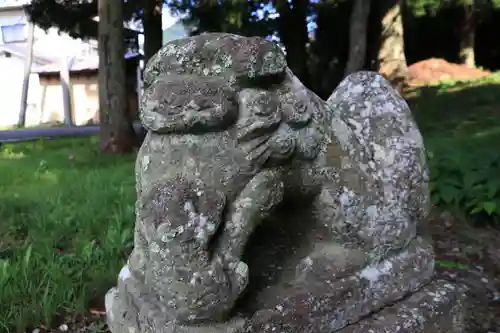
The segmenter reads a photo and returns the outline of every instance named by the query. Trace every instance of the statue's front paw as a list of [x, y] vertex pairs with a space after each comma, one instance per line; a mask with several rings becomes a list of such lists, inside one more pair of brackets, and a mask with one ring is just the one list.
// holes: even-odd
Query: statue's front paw
[[170, 179], [164, 179], [155, 184], [142, 198], [143, 205], [139, 211], [139, 215], [142, 224], [149, 234], [150, 239], [156, 237], [160, 238], [163, 243], [186, 244], [186, 251], [190, 252], [207, 249], [212, 237], [216, 232], [220, 224], [226, 200], [224, 193], [215, 189], [197, 184], [180, 176]]

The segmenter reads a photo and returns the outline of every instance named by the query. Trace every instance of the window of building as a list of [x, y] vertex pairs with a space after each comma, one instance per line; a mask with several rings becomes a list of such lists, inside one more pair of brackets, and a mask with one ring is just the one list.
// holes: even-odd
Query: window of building
[[27, 24], [21, 23], [18, 24], [1, 26], [1, 32], [3, 43], [8, 43], [23, 42], [27, 40], [27, 36], [26, 25]]

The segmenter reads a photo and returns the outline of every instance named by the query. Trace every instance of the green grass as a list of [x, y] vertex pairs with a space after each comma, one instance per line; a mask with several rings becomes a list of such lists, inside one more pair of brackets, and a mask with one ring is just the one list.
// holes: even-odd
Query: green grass
[[102, 295], [116, 280], [117, 274], [122, 266], [131, 247], [134, 216], [134, 196], [133, 157], [107, 157], [98, 155], [98, 143], [96, 138], [85, 138], [6, 145], [0, 155], [0, 332], [21, 332], [28, 327], [32, 327], [41, 321], [47, 326], [55, 316], [70, 312], [83, 312], [92, 298]]
[[[47, 326], [60, 314], [85, 312], [90, 299], [102, 296], [108, 288], [116, 283], [116, 278], [132, 246], [135, 197], [133, 167], [134, 156], [122, 157], [99, 156], [97, 138], [93, 137], [5, 145], [0, 153], [0, 332], [21, 332], [34, 327], [41, 321]], [[424, 136], [427, 147], [435, 155], [465, 156], [477, 164], [476, 158], [498, 150], [500, 139], [500, 74], [489, 78], [472, 82], [442, 83], [436, 86], [420, 88], [410, 93], [409, 102]]]

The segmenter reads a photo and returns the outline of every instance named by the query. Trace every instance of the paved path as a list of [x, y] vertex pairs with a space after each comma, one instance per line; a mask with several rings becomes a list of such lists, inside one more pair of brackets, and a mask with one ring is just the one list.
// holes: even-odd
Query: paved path
[[[30, 141], [45, 138], [70, 137], [81, 136], [87, 136], [97, 134], [99, 133], [99, 126], [93, 125], [91, 126], [60, 127], [54, 128], [37, 128], [17, 129], [0, 131], [0, 143]], [[141, 124], [134, 124], [136, 132], [141, 130]]]

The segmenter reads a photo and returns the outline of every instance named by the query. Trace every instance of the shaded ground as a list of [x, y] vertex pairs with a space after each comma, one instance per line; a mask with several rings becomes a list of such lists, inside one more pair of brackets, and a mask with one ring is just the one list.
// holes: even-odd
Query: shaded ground
[[[500, 333], [500, 250], [497, 245], [500, 238], [500, 230], [493, 228], [474, 228], [466, 221], [449, 213], [434, 208], [429, 222], [422, 227], [427, 236], [432, 237], [435, 248], [437, 261], [436, 270], [436, 276], [457, 283], [465, 284], [469, 289], [468, 293], [470, 305], [469, 314], [469, 324], [470, 330], [466, 333]], [[105, 322], [102, 310], [103, 304], [93, 304], [96, 306], [88, 316], [68, 317], [63, 319], [60, 323], [68, 323], [69, 332], [80, 333], [107, 333]], [[62, 332], [59, 328], [48, 331], [51, 332]]]
[[449, 213], [435, 209], [429, 222], [423, 229], [432, 237], [435, 248], [437, 261], [436, 275], [447, 280], [463, 284], [468, 287], [469, 305], [469, 333], [500, 333], [500, 250], [498, 243], [500, 236], [500, 230], [491, 227], [483, 228], [473, 228], [468, 222]]

